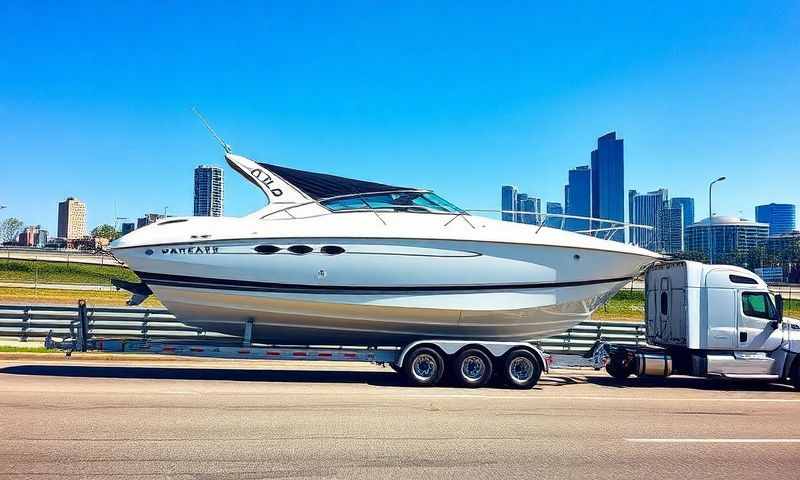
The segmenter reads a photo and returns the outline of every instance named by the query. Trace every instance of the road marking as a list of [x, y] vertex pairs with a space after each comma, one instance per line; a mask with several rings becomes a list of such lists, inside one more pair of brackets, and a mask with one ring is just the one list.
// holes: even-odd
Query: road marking
[[673, 402], [729, 402], [760, 403], [800, 403], [800, 398], [713, 398], [669, 397], [662, 398], [652, 397], [627, 397], [609, 396], [605, 397], [595, 396], [548, 396], [532, 394], [515, 396], [509, 395], [480, 395], [458, 394], [413, 394], [403, 395], [403, 398], [415, 398], [426, 399], [441, 398], [445, 399], [449, 398], [498, 399], [524, 399], [532, 401], [541, 400], [571, 400], [594, 401], [613, 401], [658, 402], [662, 401]]
[[784, 438], [780, 439], [756, 438], [626, 438], [626, 442], [639, 443], [735, 443], [800, 443], [800, 438]]

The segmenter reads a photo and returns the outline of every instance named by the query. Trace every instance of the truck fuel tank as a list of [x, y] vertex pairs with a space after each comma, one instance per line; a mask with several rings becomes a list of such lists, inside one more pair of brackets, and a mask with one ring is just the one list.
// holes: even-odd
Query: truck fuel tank
[[672, 371], [672, 358], [668, 353], [654, 352], [639, 352], [636, 357], [637, 361], [637, 376], [652, 376], [665, 377], [671, 375]]

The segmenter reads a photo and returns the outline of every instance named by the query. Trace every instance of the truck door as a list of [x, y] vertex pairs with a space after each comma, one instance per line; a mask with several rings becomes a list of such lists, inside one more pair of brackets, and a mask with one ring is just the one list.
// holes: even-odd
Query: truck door
[[782, 329], [773, 327], [773, 322], [777, 315], [775, 307], [769, 294], [763, 291], [756, 292], [743, 290], [738, 292], [740, 309], [739, 307], [737, 330], [737, 349], [748, 351], [771, 351], [776, 349], [780, 346], [782, 339]]
[[703, 314], [707, 320], [707, 329], [705, 337], [701, 343], [705, 348], [730, 350], [735, 348], [737, 315], [737, 299], [736, 290], [725, 288], [713, 288], [709, 287], [704, 289], [706, 297], [706, 303]]

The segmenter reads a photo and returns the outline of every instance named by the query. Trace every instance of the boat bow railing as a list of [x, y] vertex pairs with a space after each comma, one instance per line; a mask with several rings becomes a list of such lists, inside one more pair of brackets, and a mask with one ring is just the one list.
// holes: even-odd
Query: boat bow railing
[[[571, 230], [574, 232], [606, 239], [610, 239], [618, 232], [633, 229], [639, 229], [649, 231], [655, 230], [652, 226], [624, 222], [606, 219], [566, 214], [544, 213], [514, 210], [488, 209], [469, 209], [457, 215], [462, 215], [466, 213], [484, 213], [507, 214], [513, 215], [515, 219], [521, 219], [522, 221], [513, 220], [520, 223], [537, 226], [536, 234], [544, 227], [554, 228], [565, 230], [569, 219], [590, 227]], [[450, 219], [448, 224], [454, 220]]]

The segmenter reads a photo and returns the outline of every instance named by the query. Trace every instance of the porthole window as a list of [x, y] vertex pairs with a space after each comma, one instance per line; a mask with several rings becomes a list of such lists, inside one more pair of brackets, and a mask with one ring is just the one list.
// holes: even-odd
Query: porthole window
[[255, 251], [261, 254], [272, 254], [276, 253], [281, 250], [281, 248], [273, 245], [259, 245], [255, 247]]
[[295, 254], [300, 254], [300, 255], [309, 253], [313, 251], [314, 250], [310, 247], [305, 245], [293, 245], [288, 248], [288, 251]]
[[336, 255], [341, 254], [345, 252], [345, 249], [339, 246], [334, 246], [329, 245], [321, 247], [320, 251], [324, 254], [331, 255]]

